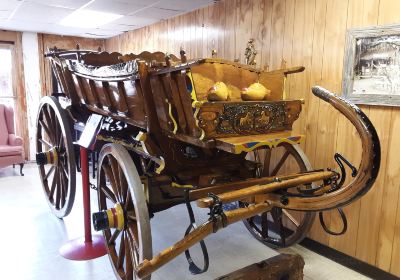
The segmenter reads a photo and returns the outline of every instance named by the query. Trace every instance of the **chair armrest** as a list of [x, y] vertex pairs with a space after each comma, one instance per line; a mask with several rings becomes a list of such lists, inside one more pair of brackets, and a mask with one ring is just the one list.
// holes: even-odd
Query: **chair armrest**
[[14, 134], [9, 134], [8, 138], [8, 142], [10, 146], [22, 146], [23, 144], [23, 139], [21, 137], [17, 136]]

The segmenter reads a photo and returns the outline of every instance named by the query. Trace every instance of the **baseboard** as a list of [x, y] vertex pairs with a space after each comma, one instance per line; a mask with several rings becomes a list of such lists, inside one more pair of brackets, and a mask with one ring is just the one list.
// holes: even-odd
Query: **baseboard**
[[373, 279], [380, 280], [399, 280], [400, 278], [369, 264], [331, 248], [325, 245], [308, 238], [306, 238], [299, 244], [304, 247], [329, 259], [344, 266], [368, 277]]

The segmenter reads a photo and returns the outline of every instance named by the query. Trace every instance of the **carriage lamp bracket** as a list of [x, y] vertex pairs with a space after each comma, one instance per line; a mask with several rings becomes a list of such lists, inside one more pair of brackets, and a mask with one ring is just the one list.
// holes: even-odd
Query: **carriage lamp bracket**
[[216, 233], [219, 229], [224, 228], [227, 226], [227, 218], [223, 210], [223, 205], [219, 197], [216, 195], [212, 193], [208, 193], [207, 197], [210, 197], [213, 201], [210, 207], [210, 212], [207, 214], [210, 216], [209, 221], [213, 221], [213, 232]]

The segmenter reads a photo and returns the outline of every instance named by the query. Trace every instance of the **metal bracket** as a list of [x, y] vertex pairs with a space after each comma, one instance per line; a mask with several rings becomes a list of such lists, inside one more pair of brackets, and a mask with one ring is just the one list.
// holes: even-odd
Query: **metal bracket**
[[208, 193], [208, 197], [212, 198], [213, 200], [212, 206], [210, 208], [210, 212], [207, 214], [210, 216], [209, 221], [213, 221], [213, 232], [216, 233], [219, 229], [224, 228], [227, 226], [227, 218], [223, 210], [223, 206], [221, 201], [218, 196], [212, 193]]

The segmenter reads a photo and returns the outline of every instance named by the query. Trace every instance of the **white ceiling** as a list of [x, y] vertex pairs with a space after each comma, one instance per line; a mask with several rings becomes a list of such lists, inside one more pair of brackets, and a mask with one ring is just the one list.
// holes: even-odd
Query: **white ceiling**
[[[106, 38], [114, 36], [130, 30], [136, 29], [181, 14], [206, 6], [214, 2], [214, 0], [90, 0], [0, 0], [0, 29], [8, 30], [36, 32], [97, 38]], [[120, 14], [122, 17], [110, 23], [95, 29], [80, 28], [63, 26], [59, 24], [62, 19], [77, 9], [83, 7], [85, 9]]]

